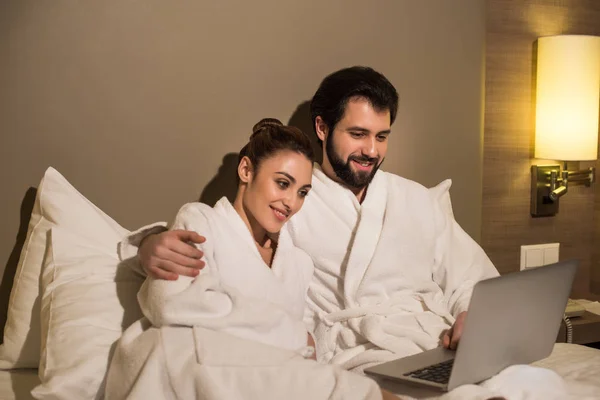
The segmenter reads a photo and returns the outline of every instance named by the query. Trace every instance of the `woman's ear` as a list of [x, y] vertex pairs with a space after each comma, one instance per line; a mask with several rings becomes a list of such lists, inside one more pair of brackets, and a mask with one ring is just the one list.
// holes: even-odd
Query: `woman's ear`
[[327, 125], [320, 116], [317, 116], [315, 120], [315, 130], [318, 137], [321, 141], [325, 142], [329, 132], [328, 126]]
[[252, 180], [253, 172], [253, 166], [251, 160], [246, 156], [244, 156], [240, 161], [240, 162], [238, 166], [238, 174], [239, 178], [242, 183], [247, 183], [251, 181]]

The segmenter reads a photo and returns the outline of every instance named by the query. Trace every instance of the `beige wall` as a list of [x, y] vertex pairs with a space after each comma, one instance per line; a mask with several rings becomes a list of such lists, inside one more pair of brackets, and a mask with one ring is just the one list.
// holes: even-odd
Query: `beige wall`
[[226, 155], [237, 152], [247, 140], [251, 126], [267, 115], [307, 127], [305, 113], [293, 115], [298, 106], [310, 99], [322, 77], [334, 70], [356, 64], [370, 65], [387, 75], [400, 91], [401, 103], [384, 169], [432, 185], [449, 176], [455, 181], [452, 191], [457, 219], [474, 237], [479, 238], [481, 213], [481, 141], [484, 32], [484, 3], [479, 0], [391, 0], [374, 2], [339, 0], [326, 1], [308, 0], [284, 2], [274, 0], [246, 1], [99, 1], [94, 2], [9, 0], [0, 3], [0, 221], [0, 271], [16, 242], [21, 204], [29, 187], [36, 187], [47, 165], [56, 167], [88, 198], [130, 230], [154, 220], [170, 220], [182, 203], [197, 200], [208, 183], [212, 192], [202, 198], [214, 201], [219, 182], [213, 181]]
[[[562, 34], [577, 34], [600, 35], [600, 2], [596, 0], [487, 0], [485, 109], [483, 191], [482, 245], [500, 271], [507, 272], [519, 270], [520, 246], [526, 244], [560, 242], [560, 259], [580, 259], [581, 266], [574, 284], [573, 297], [589, 297], [590, 278], [595, 274], [600, 283], [600, 255], [598, 251], [600, 240], [600, 200], [598, 189], [575, 186], [569, 188], [569, 193], [560, 200], [560, 211], [555, 217], [535, 218], [530, 217], [530, 165], [549, 163], [545, 160], [532, 160], [534, 131], [533, 94], [533, 44], [539, 36]], [[581, 163], [582, 168], [594, 165], [600, 168], [600, 163]], [[593, 263], [593, 252], [597, 257]]]

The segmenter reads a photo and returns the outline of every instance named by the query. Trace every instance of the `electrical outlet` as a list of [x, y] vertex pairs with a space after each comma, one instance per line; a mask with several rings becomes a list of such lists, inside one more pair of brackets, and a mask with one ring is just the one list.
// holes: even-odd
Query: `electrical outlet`
[[538, 267], [558, 262], [559, 260], [559, 243], [546, 243], [548, 244], [528, 245], [521, 245], [521, 255], [520, 268], [521, 270]]

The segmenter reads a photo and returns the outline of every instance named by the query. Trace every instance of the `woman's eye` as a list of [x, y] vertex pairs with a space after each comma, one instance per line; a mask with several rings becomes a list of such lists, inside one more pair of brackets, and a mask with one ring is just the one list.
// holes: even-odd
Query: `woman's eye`
[[282, 181], [277, 181], [277, 183], [281, 189], [285, 189], [289, 187], [289, 182], [281, 180]]
[[304, 198], [305, 197], [306, 197], [308, 193], [309, 192], [304, 190], [299, 192], [300, 197]]

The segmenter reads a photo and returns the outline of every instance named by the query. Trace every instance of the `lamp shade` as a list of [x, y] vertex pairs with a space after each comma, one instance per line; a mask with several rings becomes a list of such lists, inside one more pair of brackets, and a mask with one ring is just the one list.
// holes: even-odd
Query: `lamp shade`
[[597, 160], [600, 101], [600, 37], [576, 35], [545, 36], [538, 39], [536, 91], [535, 157], [552, 160], [570, 161]]

